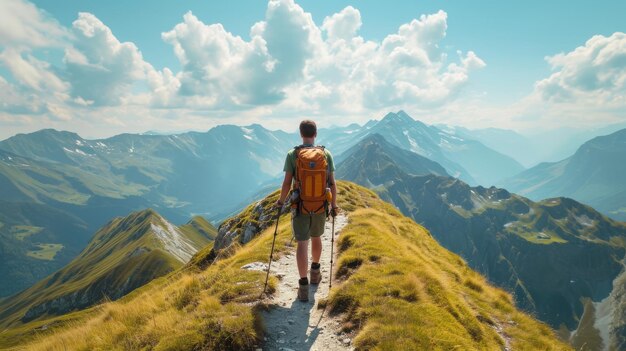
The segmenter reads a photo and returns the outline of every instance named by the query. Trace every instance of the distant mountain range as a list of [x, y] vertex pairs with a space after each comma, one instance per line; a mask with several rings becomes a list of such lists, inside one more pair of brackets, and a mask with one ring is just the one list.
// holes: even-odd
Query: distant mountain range
[[[167, 135], [150, 135], [124, 134], [105, 139], [87, 140], [74, 133], [51, 130], [43, 130], [29, 134], [20, 134], [0, 142], [0, 271], [0, 297], [8, 296], [28, 287], [69, 263], [89, 242], [91, 234], [112, 218], [145, 208], [153, 208], [176, 224], [181, 224], [196, 213], [216, 221], [220, 221], [254, 199], [262, 197], [278, 185], [286, 152], [300, 141], [299, 134], [268, 130], [259, 125], [240, 126], [222, 125], [203, 133], [195, 132]], [[337, 165], [343, 161], [342, 157], [361, 140], [374, 140], [376, 134], [398, 149], [389, 157], [407, 173], [415, 175], [429, 173], [454, 176], [472, 185], [499, 184], [523, 171], [523, 167], [511, 157], [504, 155], [508, 151], [496, 141], [513, 137], [505, 131], [495, 130], [489, 133], [465, 132], [426, 125], [399, 111], [361, 125], [319, 130], [318, 143], [327, 145], [335, 156]], [[377, 160], [378, 180], [371, 177], [371, 172], [363, 173], [368, 179], [359, 178], [360, 165], [346, 162], [346, 169], [338, 169], [344, 176], [370, 186], [385, 185], [377, 181], [400, 176], [389, 175], [395, 169], [386, 167], [387, 160], [380, 157], [373, 143], [369, 151]]]
[[501, 186], [534, 199], [539, 199], [556, 196], [567, 196], [590, 205], [602, 212], [618, 220], [626, 220], [626, 128], [612, 134], [595, 138], [583, 144], [574, 155], [559, 162], [540, 164], [502, 182]]
[[380, 134], [390, 143], [403, 149], [411, 151], [439, 163], [450, 175], [461, 179], [471, 184], [492, 185], [500, 180], [514, 175], [522, 171], [524, 167], [512, 158], [496, 151], [475, 140], [466, 139], [433, 126], [429, 126], [412, 118], [403, 111], [395, 113], [388, 113], [381, 121], [371, 121], [363, 126], [354, 125], [346, 127], [320, 131], [318, 142], [329, 147], [336, 155], [340, 155], [365, 137], [372, 134]]
[[297, 143], [294, 135], [266, 130], [257, 124], [246, 127], [219, 126], [205, 133], [190, 132], [178, 135], [138, 135], [126, 134], [100, 140], [86, 140], [74, 133], [51, 130], [43, 130], [29, 134], [20, 134], [0, 142], [0, 198], [5, 204], [0, 209], [0, 250], [7, 253], [0, 256], [0, 271], [7, 273], [0, 275], [0, 296], [7, 296], [27, 287], [68, 263], [85, 247], [91, 234], [113, 217], [125, 215], [132, 211], [151, 207], [180, 224], [194, 214], [211, 215], [240, 204], [242, 200], [257, 192], [260, 185], [276, 177], [282, 170], [285, 151]]
[[[613, 221], [589, 207], [567, 198], [554, 198], [536, 202], [494, 187], [471, 187], [460, 180], [438, 175], [421, 175], [396, 156], [403, 151], [378, 137], [364, 140], [341, 157], [345, 161], [338, 165], [338, 178], [353, 180], [373, 188], [384, 199], [394, 204], [405, 214], [426, 227], [443, 246], [465, 258], [471, 267], [484, 274], [494, 283], [514, 292], [517, 304], [563, 332], [563, 337], [580, 346], [584, 340], [588, 345], [623, 345], [626, 340], [625, 326], [626, 304], [620, 300], [626, 289], [619, 281], [625, 279], [624, 262], [626, 243], [626, 224]], [[378, 161], [384, 164], [384, 172], [379, 172]], [[376, 150], [375, 154], [367, 150]]]
[[588, 128], [581, 130], [562, 126], [556, 129], [544, 130], [540, 129], [526, 131], [523, 135], [512, 130], [494, 128], [470, 129], [462, 127], [445, 125], [435, 125], [440, 129], [466, 139], [476, 140], [501, 153], [512, 157], [526, 167], [532, 167], [542, 162], [552, 162], [561, 160], [570, 156], [584, 143], [596, 137], [607, 135], [626, 128], [626, 123], [619, 123], [597, 128]]
[[25, 323], [39, 318], [65, 314], [75, 310], [83, 309], [108, 299], [115, 300], [137, 288], [184, 265], [198, 250], [207, 246], [214, 240], [217, 232], [213, 226], [201, 217], [194, 217], [189, 223], [177, 228], [153, 210], [143, 210], [113, 220], [97, 232], [87, 247], [67, 265], [55, 273], [42, 280], [30, 288], [0, 302], [0, 327], [4, 328], [19, 323]]

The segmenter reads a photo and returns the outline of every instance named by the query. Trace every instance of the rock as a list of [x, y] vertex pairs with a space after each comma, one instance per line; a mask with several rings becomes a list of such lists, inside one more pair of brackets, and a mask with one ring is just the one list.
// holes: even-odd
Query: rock
[[251, 224], [247, 224], [245, 228], [244, 233], [242, 239], [242, 244], [246, 244], [247, 243], [254, 237], [258, 230], [255, 226]]
[[251, 262], [253, 263], [249, 263], [241, 267], [241, 269], [259, 271], [267, 271], [268, 267], [268, 265], [262, 262]]
[[352, 341], [348, 338], [344, 338], [342, 341], [344, 344], [349, 345], [351, 342]]
[[283, 339], [279, 339], [278, 338], [277, 343], [282, 344], [286, 343], [285, 342], [285, 340]]
[[283, 336], [286, 335], [286, 332], [281, 330], [279, 333], [279, 335]]

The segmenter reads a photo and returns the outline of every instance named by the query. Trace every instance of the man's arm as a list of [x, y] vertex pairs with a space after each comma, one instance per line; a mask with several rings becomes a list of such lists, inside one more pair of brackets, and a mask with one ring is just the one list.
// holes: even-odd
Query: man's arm
[[332, 197], [331, 205], [331, 209], [337, 208], [337, 189], [335, 180], [334, 176], [334, 172], [331, 172], [329, 178], [330, 185]]
[[285, 200], [289, 193], [291, 186], [293, 177], [292, 172], [288, 171], [286, 171], [281, 190], [280, 196], [278, 202], [277, 200], [277, 205], [281, 206], [284, 204]]

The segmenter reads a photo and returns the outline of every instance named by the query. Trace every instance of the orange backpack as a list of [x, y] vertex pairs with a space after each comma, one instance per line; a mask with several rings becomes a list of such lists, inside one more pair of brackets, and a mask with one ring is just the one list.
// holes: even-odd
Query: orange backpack
[[295, 181], [293, 187], [293, 191], [298, 191], [300, 200], [292, 206], [297, 209], [297, 213], [314, 214], [326, 212], [328, 207], [327, 195], [328, 173], [328, 163], [324, 146], [299, 146], [295, 148], [296, 165], [295, 172]]

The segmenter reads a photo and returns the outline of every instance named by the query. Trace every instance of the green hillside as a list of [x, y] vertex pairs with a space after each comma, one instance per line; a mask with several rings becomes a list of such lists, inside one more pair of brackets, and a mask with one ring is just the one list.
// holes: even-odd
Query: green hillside
[[[424, 228], [404, 216], [369, 191], [350, 183], [339, 182], [339, 204], [349, 215], [349, 223], [343, 230], [338, 243], [337, 281], [326, 304], [343, 326], [357, 334], [353, 345], [358, 349], [383, 349], [404, 350], [427, 349], [451, 349], [476, 350], [509, 348], [515, 350], [565, 350], [570, 349], [558, 340], [551, 329], [516, 309], [508, 293], [491, 286], [478, 274], [473, 271], [457, 256], [442, 248]], [[219, 249], [199, 252], [186, 268], [156, 280], [118, 301], [110, 302], [77, 314], [66, 315], [36, 326], [40, 330], [29, 332], [34, 324], [21, 328], [21, 350], [60, 350], [68, 345], [77, 350], [105, 349], [110, 350], [252, 350], [261, 345], [263, 338], [263, 322], [258, 311], [264, 306], [258, 299], [263, 286], [264, 272], [240, 269], [247, 263], [267, 260], [273, 232], [270, 206], [277, 198], [276, 192], [223, 224], [219, 232], [228, 244]], [[286, 246], [291, 236], [288, 216], [282, 216], [276, 250], [279, 256], [292, 249]], [[247, 243], [242, 244], [247, 228], [258, 228]], [[270, 280], [270, 290], [276, 285], [276, 277]], [[2, 342], [17, 342], [5, 337]]]
[[88, 242], [88, 238], [91, 234], [90, 229], [84, 220], [61, 209], [53, 206], [28, 202], [9, 202], [0, 200], [0, 296], [9, 296], [29, 287], [65, 265], [78, 255]]
[[0, 302], [0, 328], [17, 327], [32, 321], [41, 321], [76, 310], [82, 309], [101, 302], [106, 299], [116, 300], [137, 288], [184, 265], [197, 250], [209, 244], [215, 236], [215, 229], [203, 219], [197, 217], [179, 230], [169, 223], [152, 209], [133, 213], [123, 218], [116, 218], [96, 233], [90, 243], [81, 254], [60, 270], [26, 290]]
[[[589, 207], [567, 198], [557, 198], [536, 202], [497, 188], [472, 187], [457, 179], [432, 175], [412, 176], [396, 164], [387, 164], [387, 174], [393, 174], [392, 178], [378, 180], [385, 185], [374, 188], [382, 198], [392, 203], [403, 213], [428, 228], [441, 245], [463, 257], [471, 267], [488, 277], [491, 282], [514, 293], [516, 304], [561, 331], [563, 337], [569, 339], [572, 331], [588, 336], [583, 342], [573, 334], [572, 340], [596, 347], [626, 340], [626, 334], [618, 332], [626, 311], [616, 299], [620, 296], [619, 284], [613, 282], [623, 273], [626, 242], [626, 224], [613, 221]], [[599, 309], [600, 305], [616, 312], [612, 315]], [[367, 173], [374, 161], [368, 160], [363, 172]], [[344, 164], [338, 164], [339, 174], [343, 171]], [[597, 314], [591, 312], [594, 308], [600, 310]], [[610, 331], [615, 331], [615, 336], [609, 337]]]

